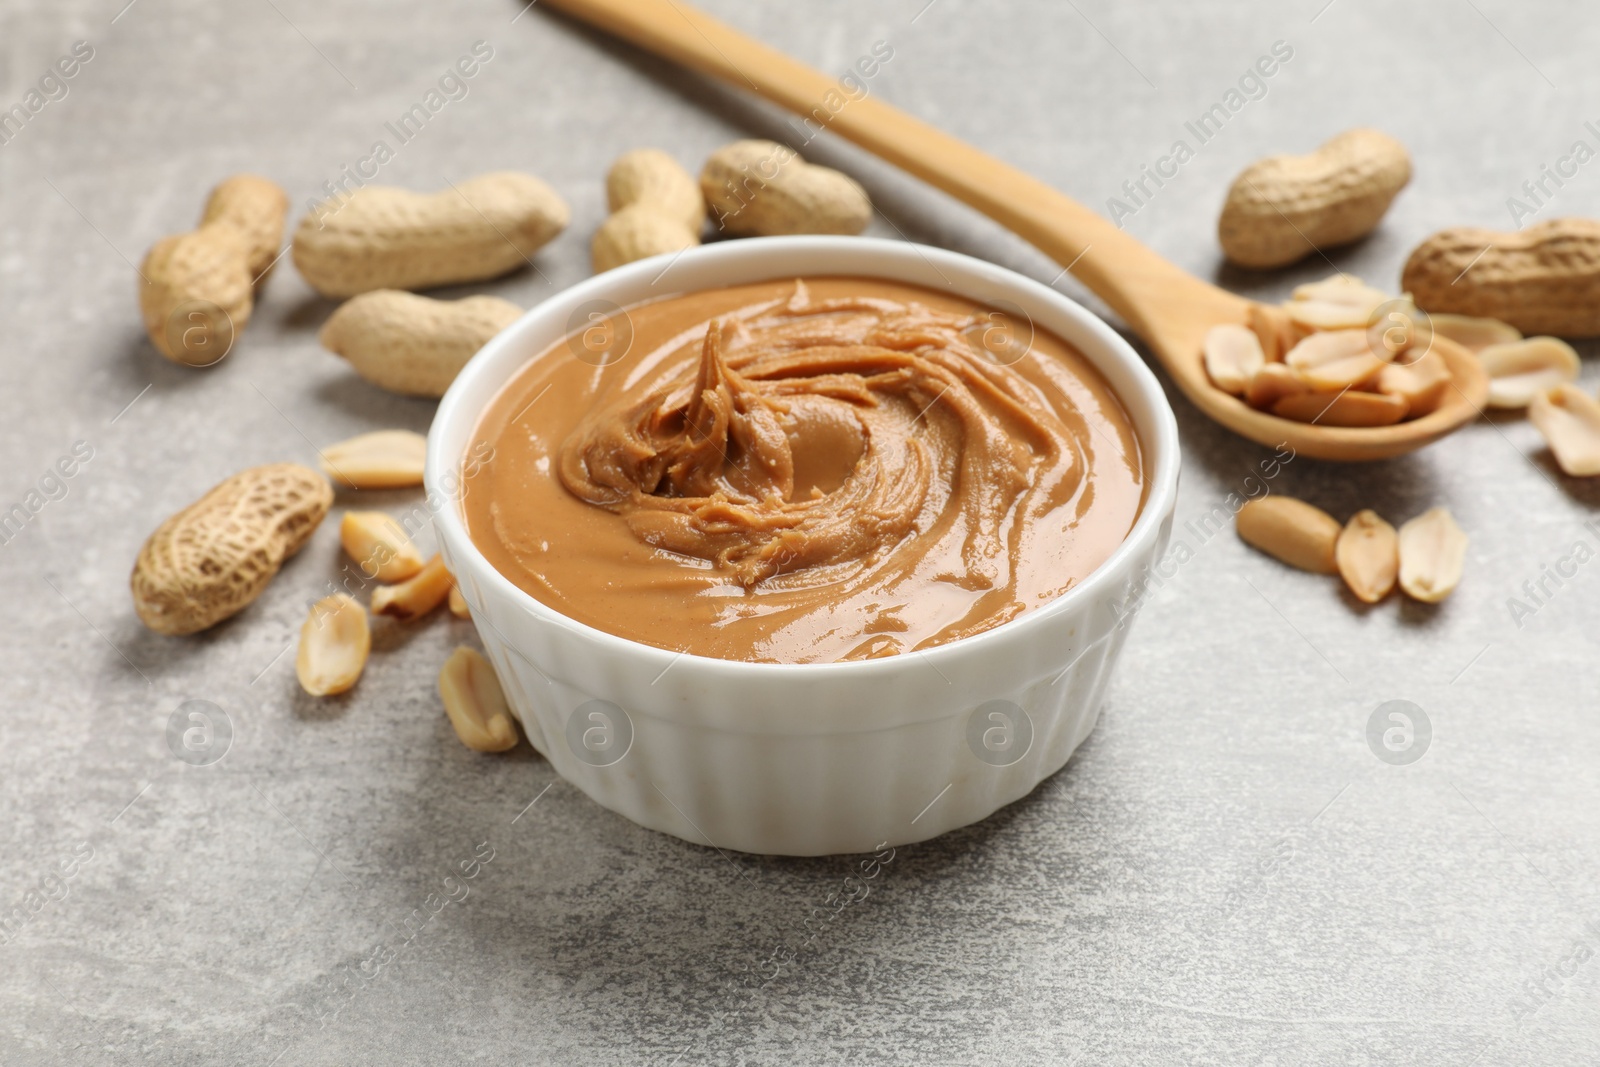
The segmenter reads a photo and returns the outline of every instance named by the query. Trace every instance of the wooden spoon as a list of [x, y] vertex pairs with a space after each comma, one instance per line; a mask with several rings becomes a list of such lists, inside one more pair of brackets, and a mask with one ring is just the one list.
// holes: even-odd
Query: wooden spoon
[[823, 102], [844, 98], [838, 82], [676, 0], [543, 0], [543, 6], [553, 7], [654, 53], [765, 97], [854, 142], [977, 209], [1062, 263], [1149, 345], [1183, 393], [1212, 419], [1255, 442], [1322, 459], [1345, 461], [1373, 460], [1404, 454], [1440, 438], [1479, 416], [1486, 400], [1489, 380], [1474, 356], [1463, 347], [1437, 335], [1432, 343], [1447, 361], [1454, 385], [1436, 410], [1423, 417], [1385, 427], [1338, 428], [1287, 420], [1255, 409], [1212, 385], [1202, 365], [1202, 342], [1207, 331], [1218, 323], [1245, 323], [1252, 302], [1190, 276], [1085, 207], [1031, 177], [872, 97], [850, 100], [832, 114]]

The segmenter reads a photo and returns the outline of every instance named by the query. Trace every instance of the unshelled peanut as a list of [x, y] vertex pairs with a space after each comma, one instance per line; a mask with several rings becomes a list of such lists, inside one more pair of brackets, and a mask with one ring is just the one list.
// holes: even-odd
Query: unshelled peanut
[[789, 147], [771, 141], [747, 140], [727, 145], [713, 153], [701, 171], [700, 185], [716, 226], [734, 235], [859, 234], [870, 222], [872, 206], [864, 189], [850, 177], [832, 169], [808, 163]]
[[296, 228], [292, 254], [296, 266], [308, 283], [325, 297], [348, 297], [380, 289], [419, 289], [491, 279], [528, 264], [535, 253], [567, 226], [570, 208], [547, 184], [532, 176], [514, 171], [484, 174], [434, 194], [370, 185], [318, 205]]
[[618, 158], [608, 171], [606, 182], [608, 210], [614, 212], [635, 204], [645, 203], [680, 222], [689, 230], [698, 233], [705, 220], [706, 210], [703, 194], [695, 178], [670, 155], [658, 149], [646, 148], [631, 151]]
[[650, 204], [637, 204], [625, 207], [609, 216], [596, 231], [591, 243], [591, 259], [593, 270], [598, 274], [628, 263], [658, 255], [678, 252], [700, 244], [699, 235], [682, 225], [681, 221], [654, 209]]
[[286, 192], [275, 183], [255, 175], [241, 174], [225, 179], [211, 193], [203, 211], [201, 227], [222, 223], [230, 226], [244, 238], [247, 252], [247, 264], [253, 283], [258, 286], [267, 278], [283, 252], [283, 238], [289, 203]]
[[236, 175], [220, 183], [209, 196], [199, 227], [190, 233], [163, 238], [151, 248], [140, 269], [140, 306], [145, 329], [155, 347], [170, 360], [192, 366], [211, 366], [226, 356], [252, 315], [255, 288], [262, 282], [278, 256], [288, 204], [287, 194], [273, 182], [251, 175]]
[[396, 290], [385, 289], [361, 294], [342, 304], [322, 327], [318, 338], [325, 348], [345, 358], [359, 375], [378, 386], [402, 394], [431, 397], [441, 397], [469, 359], [493, 337], [521, 316], [522, 310], [514, 304], [494, 296], [476, 296], [458, 300], [439, 300]]
[[301, 548], [328, 511], [333, 499], [332, 487], [320, 474], [294, 464], [276, 464], [249, 469], [228, 479], [159, 526], [140, 550], [130, 581], [136, 613], [148, 628], [162, 634], [180, 635], [198, 632], [241, 611], [259, 595], [286, 560]]
[[1526, 333], [1578, 338], [1600, 336], [1600, 221], [1570, 218], [1538, 223], [1512, 233], [1472, 228], [1446, 229], [1426, 239], [1410, 255], [1402, 275], [1402, 285], [1426, 311], [1496, 319]]
[[650, 256], [677, 252], [700, 243], [699, 233], [705, 217], [704, 199], [696, 179], [668, 154], [657, 149], [640, 149], [624, 154], [611, 166], [606, 184], [610, 215], [596, 231], [591, 244], [592, 264], [597, 273]]
[[1218, 225], [1219, 240], [1229, 261], [1252, 268], [1283, 267], [1321, 249], [1354, 241], [1376, 228], [1396, 195], [1411, 180], [1411, 161], [1403, 145], [1386, 135], [1371, 129], [1356, 129], [1337, 135], [1309, 155], [1273, 157], [1259, 161], [1241, 173], [1230, 188]]

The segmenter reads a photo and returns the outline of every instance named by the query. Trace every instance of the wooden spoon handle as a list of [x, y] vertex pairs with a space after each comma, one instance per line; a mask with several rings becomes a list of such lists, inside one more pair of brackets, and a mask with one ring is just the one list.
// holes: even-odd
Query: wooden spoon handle
[[762, 44], [676, 0], [543, 0], [544, 4], [596, 26], [639, 47], [772, 100], [838, 134], [963, 201], [1029, 241], [1070, 270], [1145, 340], [1152, 341], [1153, 316], [1159, 312], [1162, 298], [1211, 287], [1173, 265], [1095, 213], [1030, 176], [873, 97], [851, 99], [832, 113], [824, 104], [844, 96], [837, 81]]

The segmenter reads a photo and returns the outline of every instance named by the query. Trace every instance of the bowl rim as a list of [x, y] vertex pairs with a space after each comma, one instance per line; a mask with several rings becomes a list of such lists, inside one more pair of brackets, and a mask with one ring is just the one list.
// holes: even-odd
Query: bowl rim
[[[968, 255], [908, 241], [868, 237], [809, 235], [747, 238], [718, 242], [641, 260], [589, 277], [542, 300], [485, 344], [460, 371], [438, 405], [427, 436], [424, 491], [431, 502], [444, 475], [459, 468], [461, 456], [445, 455], [445, 428], [468, 418], [467, 441], [484, 408], [468, 411], [468, 395], [489, 377], [508, 349], [529, 347], [524, 336], [561, 326], [572, 309], [650, 277], [652, 285], [684, 260], [735, 267], [745, 259], [778, 256], [788, 250], [837, 253], [839, 269], [795, 271], [797, 276], [857, 275], [934, 289], [936, 285], [890, 268], [947, 267], [959, 276], [946, 287], [952, 294], [976, 301], [1013, 300], [1032, 318], [1028, 303], [1041, 304], [1072, 321], [1095, 345], [1062, 338], [1103, 374], [1134, 426], [1146, 470], [1147, 494], [1137, 520], [1117, 548], [1084, 579], [1042, 607], [980, 633], [932, 647], [875, 659], [813, 663], [779, 663], [725, 659], [661, 648], [605, 631], [564, 615], [517, 586], [482, 554], [466, 529], [458, 494], [444, 492], [445, 504], [430, 509], [439, 541], [449, 543], [458, 568], [482, 576], [536, 620], [563, 628], [613, 654], [641, 656], [656, 663], [755, 679], [761, 677], [870, 680], [899, 672], [914, 655], [939, 667], [997, 643], [1020, 639], [1084, 602], [1092, 603], [1127, 562], [1156, 540], [1175, 503], [1181, 457], [1176, 417], [1155, 374], [1124, 337], [1085, 307], [1049, 286], [1004, 267]], [[1117, 377], [1127, 378], [1149, 409], [1152, 432], [1146, 431]], [[492, 397], [533, 357], [524, 357], [494, 383]], [[533, 344], [535, 354], [545, 351], [569, 331], [563, 329]], [[767, 271], [721, 285], [772, 280], [786, 273]], [[695, 286], [682, 289], [666, 288], [651, 301], [711, 287]], [[976, 293], [980, 280], [1000, 292]], [[644, 301], [610, 302], [625, 308]]]

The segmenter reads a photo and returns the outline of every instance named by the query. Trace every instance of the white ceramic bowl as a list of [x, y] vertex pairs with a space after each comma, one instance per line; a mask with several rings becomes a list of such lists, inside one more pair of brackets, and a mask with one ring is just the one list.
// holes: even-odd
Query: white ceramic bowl
[[[585, 281], [543, 302], [490, 342], [469, 362], [442, 400], [429, 436], [425, 479], [442, 554], [457, 578], [486, 649], [529, 739], [563, 776], [597, 802], [643, 825], [700, 844], [759, 853], [810, 855], [859, 852], [919, 841], [984, 818], [1056, 773], [1090, 732], [1147, 570], [1164, 550], [1170, 531], [1180, 461], [1175, 419], [1156, 379], [1126, 342], [1089, 312], [1047, 287], [984, 261], [920, 245], [862, 238], [796, 237], [730, 241], [631, 264]], [[1051, 604], [984, 633], [921, 652], [861, 662], [785, 665], [736, 662], [676, 653], [626, 640], [569, 619], [518, 589], [486, 560], [468, 537], [458, 501], [459, 469], [474, 425], [495, 394], [527, 361], [570, 333], [569, 319], [597, 301], [623, 306], [675, 293], [799, 275], [857, 275], [912, 283], [993, 304], [1007, 301], [1083, 353], [1109, 381], [1130, 415], [1145, 452], [1148, 496], [1132, 532], [1099, 570]]]

